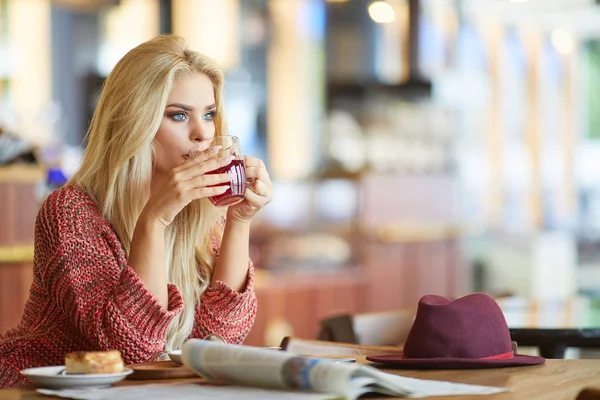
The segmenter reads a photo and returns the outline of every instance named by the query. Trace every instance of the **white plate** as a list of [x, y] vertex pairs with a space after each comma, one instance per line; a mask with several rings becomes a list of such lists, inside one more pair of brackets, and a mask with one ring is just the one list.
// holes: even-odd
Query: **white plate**
[[25, 369], [20, 372], [35, 384], [35, 386], [53, 389], [78, 388], [102, 388], [111, 386], [114, 383], [122, 380], [134, 371], [126, 367], [123, 372], [118, 373], [100, 374], [88, 374], [58, 375], [64, 368], [64, 366], [52, 366], [50, 367], [44, 367]]
[[175, 363], [181, 365], [183, 364], [181, 358], [182, 351], [180, 350], [174, 350], [169, 352], [168, 351], [169, 358]]

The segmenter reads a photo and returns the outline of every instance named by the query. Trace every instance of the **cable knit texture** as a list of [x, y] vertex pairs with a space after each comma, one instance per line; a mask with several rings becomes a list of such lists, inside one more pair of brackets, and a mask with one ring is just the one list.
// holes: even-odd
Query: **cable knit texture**
[[[183, 300], [177, 286], [168, 285], [168, 309], [164, 308], [147, 288], [135, 272], [127, 263], [126, 254], [115, 233], [103, 218], [97, 206], [82, 188], [66, 186], [52, 193], [42, 206], [36, 221], [35, 234], [34, 278], [21, 320], [17, 327], [0, 336], [0, 388], [20, 386], [30, 383], [19, 371], [26, 368], [64, 364], [66, 352], [119, 349], [126, 364], [145, 362], [152, 354], [164, 348], [167, 325], [183, 309]], [[250, 262], [246, 286], [242, 292], [236, 292], [221, 281], [206, 290], [196, 308], [195, 325], [190, 337], [201, 338], [210, 333], [220, 334], [230, 343], [242, 343], [252, 326], [256, 315], [257, 303], [253, 285], [253, 266]]]

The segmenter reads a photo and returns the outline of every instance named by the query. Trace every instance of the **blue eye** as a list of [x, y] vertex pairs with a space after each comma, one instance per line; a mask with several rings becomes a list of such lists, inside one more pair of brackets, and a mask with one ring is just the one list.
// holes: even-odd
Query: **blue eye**
[[187, 114], [184, 112], [176, 112], [168, 114], [168, 117], [175, 121], [180, 122], [186, 121], [188, 118]]
[[213, 120], [215, 116], [215, 111], [212, 111], [208, 113], [204, 115], [203, 115], [202, 119], [206, 121], [213, 121]]

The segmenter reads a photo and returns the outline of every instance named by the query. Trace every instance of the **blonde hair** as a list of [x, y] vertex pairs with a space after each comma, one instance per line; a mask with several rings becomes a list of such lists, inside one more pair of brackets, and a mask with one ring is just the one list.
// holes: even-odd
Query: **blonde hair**
[[[129, 253], [131, 241], [136, 223], [149, 197], [154, 155], [152, 141], [161, 124], [168, 96], [177, 77], [195, 72], [205, 74], [213, 83], [216, 107], [215, 120], [215, 135], [222, 135], [225, 131], [222, 104], [223, 74], [213, 60], [199, 53], [189, 50], [181, 37], [166, 34], [146, 42], [129, 51], [117, 64], [106, 80], [86, 136], [88, 142], [80, 170], [70, 179], [69, 184], [78, 185], [88, 192], [100, 207], [103, 215], [116, 232], [126, 252]], [[165, 349], [179, 349], [193, 329], [195, 310], [202, 294], [208, 286], [214, 267], [214, 260], [211, 242], [214, 236], [220, 239], [222, 232], [217, 223], [221, 215], [206, 198], [193, 202], [183, 209], [166, 229], [166, 256], [168, 281], [180, 288], [184, 301], [184, 309], [170, 324], [167, 330]]]

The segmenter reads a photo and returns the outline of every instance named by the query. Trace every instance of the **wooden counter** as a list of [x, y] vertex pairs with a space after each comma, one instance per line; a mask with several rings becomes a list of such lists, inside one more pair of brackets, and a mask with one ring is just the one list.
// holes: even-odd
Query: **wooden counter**
[[34, 251], [34, 247], [33, 242], [32, 244], [0, 246], [0, 268], [3, 264], [10, 263], [29, 263], [33, 262]]
[[0, 167], [0, 182], [7, 183], [18, 183], [22, 184], [27, 183], [37, 183], [41, 181], [45, 178], [45, 169], [42, 167], [34, 165], [16, 165], [12, 166], [8, 166]]
[[39, 208], [37, 193], [38, 184], [43, 181], [44, 171], [39, 167], [15, 166], [9, 167], [0, 167], [0, 247], [16, 245], [33, 244], [33, 234], [35, 219], [37, 215]]
[[19, 321], [23, 307], [27, 299], [33, 275], [33, 258], [34, 226], [39, 207], [37, 195], [38, 184], [44, 181], [45, 170], [38, 166], [17, 165], [13, 166], [0, 167], [0, 333], [15, 326]]
[[315, 338], [318, 332], [320, 320], [338, 313], [355, 313], [363, 311], [365, 287], [365, 281], [361, 270], [356, 266], [349, 266], [340, 270], [328, 272], [306, 272], [273, 274], [257, 269], [255, 289], [259, 304], [255, 323], [244, 343], [248, 345], [263, 346], [263, 345], [278, 346], [284, 336], [293, 335], [308, 338]]

